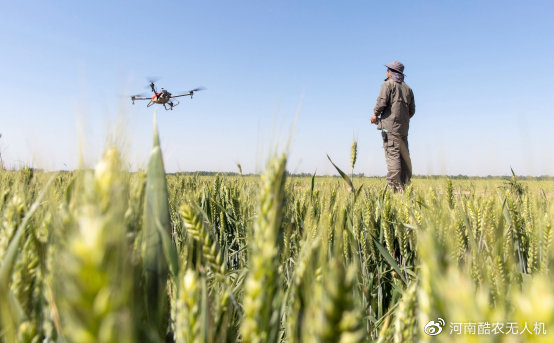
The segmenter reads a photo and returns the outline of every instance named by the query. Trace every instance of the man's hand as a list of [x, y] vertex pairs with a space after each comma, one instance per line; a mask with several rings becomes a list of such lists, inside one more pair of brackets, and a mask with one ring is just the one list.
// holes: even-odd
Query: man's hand
[[378, 119], [376, 115], [375, 114], [373, 115], [372, 116], [370, 120], [372, 124], [376, 124], [378, 123]]

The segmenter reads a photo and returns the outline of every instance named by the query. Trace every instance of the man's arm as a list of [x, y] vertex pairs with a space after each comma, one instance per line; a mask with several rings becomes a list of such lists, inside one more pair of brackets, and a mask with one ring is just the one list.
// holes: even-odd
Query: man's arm
[[374, 108], [373, 114], [371, 118], [371, 123], [376, 124], [378, 123], [378, 116], [380, 116], [383, 112], [388, 104], [390, 99], [390, 93], [389, 88], [387, 83], [385, 81], [381, 87], [380, 92], [377, 99], [377, 102]]
[[390, 99], [390, 95], [389, 86], [387, 82], [385, 82], [381, 87], [380, 92], [378, 96], [376, 104], [373, 111], [374, 115], [379, 116], [382, 114], [389, 103]]
[[410, 97], [409, 114], [410, 118], [412, 118], [414, 116], [415, 112], [415, 103], [413, 91], [410, 91]]

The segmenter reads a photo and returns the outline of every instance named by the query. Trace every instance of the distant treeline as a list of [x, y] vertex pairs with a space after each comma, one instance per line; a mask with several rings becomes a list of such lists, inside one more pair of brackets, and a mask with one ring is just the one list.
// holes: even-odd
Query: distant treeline
[[[459, 175], [414, 175], [413, 178], [426, 179], [440, 179], [447, 178], [455, 180], [457, 179], [461, 180], [466, 179], [508, 179], [512, 176], [493, 175], [483, 176], [470, 176], [458, 174]], [[195, 171], [180, 171], [182, 172], [167, 173], [168, 175], [183, 176], [189, 175], [208, 176], [214, 176], [218, 174], [221, 176], [238, 176], [242, 175], [236, 172]], [[516, 175], [518, 179], [523, 180], [552, 181], [554, 180], [554, 176], [547, 175], [537, 176], [524, 176]], [[286, 173], [287, 177], [312, 177], [313, 174], [309, 173], [291, 173], [287, 171]], [[383, 178], [386, 176], [367, 176], [363, 173], [354, 173], [353, 177], [378, 178]], [[41, 169], [24, 167], [24, 168], [20, 169], [32, 173], [37, 172], [45, 172]], [[338, 175], [322, 175], [316, 174], [316, 176], [323, 177], [341, 177]], [[251, 173], [249, 174], [242, 174], [244, 176], [257, 176], [260, 174]], [[72, 171], [61, 170], [58, 172], [70, 172]], [[14, 171], [13, 169], [7, 169]]]
[[[510, 176], [495, 175], [481, 176], [469, 176], [460, 174], [458, 175], [414, 175], [413, 178], [428, 179], [438, 179], [449, 178], [454, 180], [459, 179], [507, 179], [512, 177]], [[196, 172], [182, 172], [170, 173], [173, 175], [189, 175], [210, 176], [214, 176], [217, 174], [227, 176], [239, 176], [240, 174], [236, 172], [224, 172], [202, 171]], [[547, 180], [554, 180], [554, 176], [545, 175], [541, 176], [521, 176], [517, 175], [517, 178], [521, 180], [536, 180], [540, 181]], [[312, 177], [313, 174], [309, 173], [291, 173], [287, 171], [286, 173], [288, 177]], [[367, 176], [363, 173], [356, 173], [352, 176], [356, 177], [377, 178], [382, 178], [385, 176]], [[338, 175], [322, 175], [316, 174], [316, 176], [331, 177], [341, 177]], [[243, 174], [243, 176], [256, 176], [259, 174]]]
[[[513, 176], [502, 175], [498, 175], [494, 176], [495, 175], [481, 176], [470, 176], [464, 175], [458, 174], [460, 175], [414, 175], [414, 178], [431, 179], [439, 179], [443, 178], [458, 179], [508, 179]], [[517, 178], [521, 180], [536, 180], [540, 181], [547, 180], [554, 180], [554, 176], [545, 175], [539, 176], [524, 176], [516, 175]]]

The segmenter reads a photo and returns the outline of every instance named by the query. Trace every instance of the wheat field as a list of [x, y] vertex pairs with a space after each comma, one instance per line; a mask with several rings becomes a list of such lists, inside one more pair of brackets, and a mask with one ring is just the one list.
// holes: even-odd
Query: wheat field
[[37, 172], [30, 169], [0, 172], [0, 340], [7, 342], [412, 342], [436, 341], [453, 342], [554, 342], [554, 251], [552, 240], [554, 181], [522, 180], [516, 177], [488, 180], [480, 179], [416, 178], [404, 193], [394, 194], [387, 190], [384, 179], [352, 177], [356, 162], [356, 143], [352, 147], [350, 165], [341, 167], [342, 177], [296, 177], [286, 174], [287, 153], [272, 155], [262, 176], [232, 176], [166, 175], [158, 136], [155, 130], [152, 152], [146, 171], [129, 173], [117, 147], [109, 147], [94, 169], [60, 173]]

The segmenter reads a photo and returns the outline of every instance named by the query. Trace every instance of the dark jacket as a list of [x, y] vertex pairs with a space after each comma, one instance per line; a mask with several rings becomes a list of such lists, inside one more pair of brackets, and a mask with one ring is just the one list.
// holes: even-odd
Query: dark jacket
[[415, 105], [413, 91], [405, 82], [396, 82], [389, 77], [382, 85], [374, 110], [374, 114], [380, 117], [381, 122], [379, 128], [385, 129], [390, 133], [402, 136], [408, 136], [410, 118], [415, 114]]

